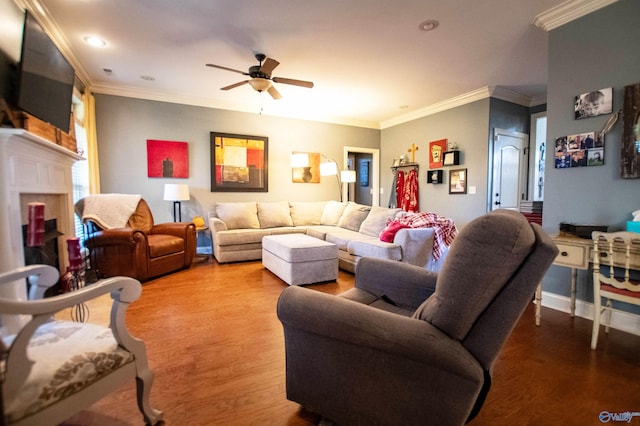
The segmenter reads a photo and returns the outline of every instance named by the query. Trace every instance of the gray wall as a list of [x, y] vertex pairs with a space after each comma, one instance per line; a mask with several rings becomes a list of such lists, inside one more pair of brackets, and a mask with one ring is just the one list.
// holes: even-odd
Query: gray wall
[[[640, 2], [636, 0], [621, 0], [616, 3], [551, 31], [549, 38], [548, 123], [547, 136], [548, 145], [553, 147], [553, 141], [558, 137], [584, 132], [600, 131], [610, 115], [606, 115], [574, 121], [573, 104], [575, 95], [602, 88], [613, 87], [613, 111], [623, 108], [623, 86], [640, 82], [640, 55], [637, 44], [640, 39]], [[548, 155], [545, 172], [544, 229], [551, 233], [557, 233], [560, 222], [569, 222], [579, 224], [598, 224], [621, 228], [627, 220], [631, 220], [631, 212], [640, 208], [640, 179], [620, 179], [620, 150], [622, 125], [620, 121], [605, 138], [605, 165], [598, 167], [584, 167], [572, 169], [554, 169], [553, 155]], [[569, 294], [569, 268], [552, 267], [544, 281], [544, 290], [565, 295]], [[578, 292], [578, 298], [592, 300], [590, 275], [580, 270]]]
[[[452, 218], [460, 228], [474, 218], [486, 212], [487, 184], [489, 149], [488, 139], [489, 131], [490, 99], [481, 100], [382, 130], [381, 147], [381, 187], [385, 190], [381, 197], [381, 205], [387, 206], [393, 178], [390, 168], [394, 159], [407, 152], [412, 143], [419, 147], [414, 159], [419, 165], [419, 206], [421, 211], [429, 211]], [[429, 142], [446, 138], [451, 143], [457, 143], [461, 152], [460, 157], [461, 165], [445, 167], [444, 184], [428, 184], [426, 175], [429, 168]], [[449, 184], [448, 169], [467, 168], [468, 186], [476, 186], [477, 194], [449, 194]]]
[[[183, 221], [195, 215], [204, 215], [211, 210], [215, 201], [244, 201], [248, 200], [267, 201], [310, 201], [340, 199], [334, 176], [322, 177], [319, 184], [291, 182], [290, 156], [292, 151], [319, 152], [338, 161], [341, 168], [344, 145], [367, 148], [379, 148], [380, 130], [281, 118], [245, 113], [106, 95], [96, 95], [96, 116], [99, 150], [101, 193], [140, 193], [147, 200], [158, 222], [172, 220], [172, 204], [162, 200], [164, 183], [184, 183], [190, 186], [191, 200], [183, 204]], [[268, 154], [268, 193], [234, 193], [210, 192], [210, 172], [211, 168], [210, 131], [269, 137]], [[147, 139], [189, 142], [189, 179], [151, 178], [147, 177], [147, 164], [146, 143]]]

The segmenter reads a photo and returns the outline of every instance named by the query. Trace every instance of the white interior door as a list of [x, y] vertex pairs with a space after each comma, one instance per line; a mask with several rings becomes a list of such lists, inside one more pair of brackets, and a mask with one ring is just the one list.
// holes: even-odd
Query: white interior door
[[502, 208], [515, 210], [519, 210], [521, 200], [525, 199], [526, 193], [526, 181], [528, 157], [527, 158], [528, 135], [521, 133], [500, 129], [494, 129], [494, 136], [493, 163], [493, 179], [491, 203], [491, 210]]

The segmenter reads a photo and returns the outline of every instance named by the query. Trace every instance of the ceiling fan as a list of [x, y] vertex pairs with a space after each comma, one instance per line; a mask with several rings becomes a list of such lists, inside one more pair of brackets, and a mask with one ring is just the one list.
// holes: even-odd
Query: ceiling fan
[[251, 77], [250, 79], [229, 85], [221, 88], [221, 90], [227, 90], [235, 88], [248, 83], [255, 90], [259, 92], [267, 91], [271, 95], [273, 99], [281, 99], [281, 95], [272, 83], [273, 82], [293, 85], [302, 87], [311, 88], [315, 85], [313, 82], [280, 77], [272, 77], [271, 74], [275, 68], [279, 65], [278, 61], [267, 57], [261, 53], [256, 53], [255, 58], [259, 61], [259, 65], [251, 66], [247, 72], [242, 71], [214, 64], [205, 64], [209, 67], [217, 68], [242, 74]]

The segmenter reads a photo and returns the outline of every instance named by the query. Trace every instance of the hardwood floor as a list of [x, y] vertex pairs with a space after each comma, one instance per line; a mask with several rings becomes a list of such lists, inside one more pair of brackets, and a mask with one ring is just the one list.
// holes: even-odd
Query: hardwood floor
[[[145, 341], [150, 365], [155, 375], [151, 396], [152, 406], [162, 410], [166, 425], [316, 425], [318, 417], [285, 398], [285, 365], [282, 327], [276, 316], [277, 298], [286, 285], [257, 262], [220, 265], [210, 260], [184, 271], [144, 283], [142, 297], [128, 309], [127, 323], [131, 333]], [[591, 321], [544, 308], [541, 328], [534, 325], [533, 303], [527, 310], [503, 349], [495, 365], [492, 389], [481, 413], [470, 425], [578, 425], [601, 424], [597, 417], [602, 410], [613, 412], [640, 411], [640, 337], [612, 330], [608, 336], [602, 333], [597, 351], [590, 351]], [[68, 420], [65, 425], [130, 425], [143, 424], [135, 402], [135, 386], [134, 382]], [[308, 287], [334, 295], [353, 286], [353, 275], [340, 271], [337, 282]], [[110, 298], [104, 297], [91, 304], [91, 321], [107, 320]]]

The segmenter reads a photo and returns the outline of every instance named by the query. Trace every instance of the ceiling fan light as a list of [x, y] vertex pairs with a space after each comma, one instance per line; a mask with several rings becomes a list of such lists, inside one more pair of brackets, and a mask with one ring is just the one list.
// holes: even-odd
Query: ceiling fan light
[[261, 92], [267, 90], [271, 85], [271, 81], [263, 78], [252, 78], [249, 82], [253, 89], [259, 92]]

